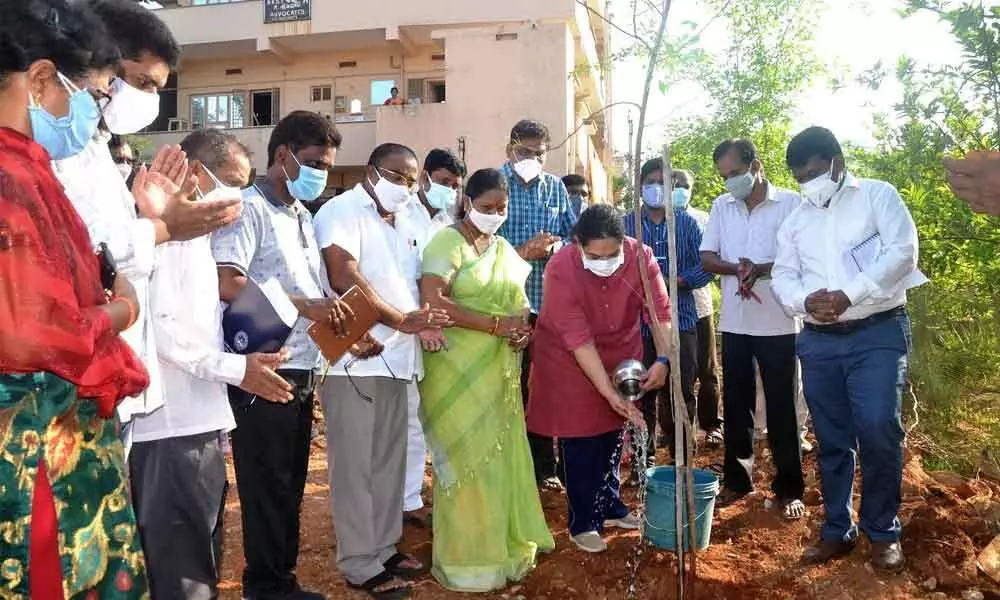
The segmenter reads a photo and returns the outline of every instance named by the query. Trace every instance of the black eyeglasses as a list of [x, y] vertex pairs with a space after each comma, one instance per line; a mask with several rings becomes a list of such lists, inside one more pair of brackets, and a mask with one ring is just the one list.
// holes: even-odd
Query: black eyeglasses
[[548, 149], [547, 147], [537, 148], [533, 148], [518, 144], [513, 145], [513, 152], [516, 158], [520, 160], [535, 158], [537, 159], [544, 157], [547, 153]]
[[419, 190], [419, 184], [418, 179], [402, 173], [381, 167], [376, 167], [380, 174], [387, 180], [397, 185], [402, 185], [407, 187], [411, 193], [417, 193]]
[[[354, 356], [344, 365], [344, 371], [348, 378], [348, 379], [358, 396], [370, 403], [373, 403], [375, 399], [361, 391], [353, 379], [350, 370], [358, 361], [362, 360], [360, 357]], [[397, 379], [397, 378], [383, 355], [380, 354], [379, 356], [389, 373], [392, 379]]]

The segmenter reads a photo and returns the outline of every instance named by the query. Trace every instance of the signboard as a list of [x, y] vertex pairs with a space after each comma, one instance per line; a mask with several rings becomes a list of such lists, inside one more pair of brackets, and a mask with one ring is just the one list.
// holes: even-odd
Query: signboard
[[311, 20], [311, 0], [264, 0], [264, 24], [300, 21], [306, 21]]

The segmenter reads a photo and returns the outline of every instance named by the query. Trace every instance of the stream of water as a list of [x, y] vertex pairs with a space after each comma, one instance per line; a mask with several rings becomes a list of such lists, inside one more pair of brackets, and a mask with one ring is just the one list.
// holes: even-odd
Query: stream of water
[[636, 502], [636, 512], [639, 518], [638, 538], [629, 553], [627, 562], [628, 574], [626, 593], [626, 600], [633, 600], [637, 599], [639, 569], [644, 551], [647, 544], [645, 535], [646, 523], [645, 511], [647, 480], [646, 469], [648, 454], [647, 450], [650, 432], [643, 428], [638, 428], [629, 422], [628, 431], [634, 450], [632, 465], [638, 475], [638, 496]]

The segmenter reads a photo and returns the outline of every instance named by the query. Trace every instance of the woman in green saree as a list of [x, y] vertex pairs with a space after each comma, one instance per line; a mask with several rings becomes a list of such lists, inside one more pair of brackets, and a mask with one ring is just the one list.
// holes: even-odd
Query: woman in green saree
[[425, 342], [425, 377], [420, 385], [421, 417], [434, 465], [433, 575], [447, 589], [466, 592], [488, 592], [524, 578], [535, 566], [537, 553], [554, 550], [554, 540], [546, 524], [534, 479], [520, 392], [520, 352], [531, 338], [527, 323], [528, 303], [523, 286], [531, 268], [507, 241], [494, 235], [506, 218], [507, 192], [505, 177], [495, 169], [474, 172], [467, 184], [461, 221], [437, 234], [424, 251], [421, 287], [423, 302], [448, 311], [456, 326], [444, 331], [440, 342]]

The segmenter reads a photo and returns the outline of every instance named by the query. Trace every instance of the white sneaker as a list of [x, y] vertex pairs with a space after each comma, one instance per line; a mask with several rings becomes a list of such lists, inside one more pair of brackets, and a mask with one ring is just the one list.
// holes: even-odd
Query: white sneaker
[[629, 530], [636, 530], [640, 528], [641, 520], [640, 522], [641, 516], [635, 511], [633, 511], [624, 517], [619, 519], [605, 520], [605, 526]]
[[571, 537], [571, 540], [582, 550], [589, 553], [600, 553], [606, 551], [608, 546], [598, 532], [594, 531], [590, 531]]

